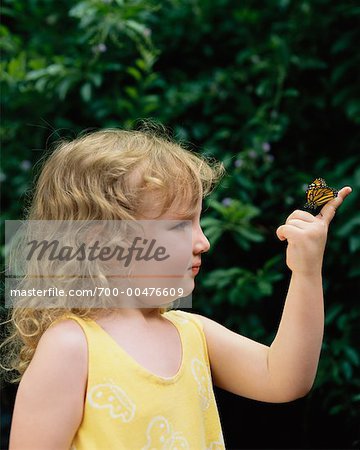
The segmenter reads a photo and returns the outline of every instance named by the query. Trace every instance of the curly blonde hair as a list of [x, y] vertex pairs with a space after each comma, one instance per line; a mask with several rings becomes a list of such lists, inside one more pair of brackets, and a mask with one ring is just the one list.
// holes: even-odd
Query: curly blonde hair
[[[138, 131], [128, 131], [117, 129], [107, 129], [83, 134], [71, 141], [59, 141], [54, 150], [44, 163], [36, 184], [32, 202], [28, 212], [28, 220], [135, 220], [137, 214], [143, 206], [144, 193], [154, 192], [162, 215], [172, 204], [182, 205], [182, 213], [191, 216], [195, 210], [200, 198], [205, 197], [212, 189], [224, 173], [223, 165], [191, 151], [152, 128]], [[18, 382], [31, 361], [41, 336], [53, 322], [63, 317], [69, 312], [84, 318], [96, 316], [98, 311], [93, 308], [83, 309], [66, 307], [66, 303], [60, 308], [29, 308], [27, 303], [27, 307], [16, 306], [9, 312], [7, 336], [1, 347], [6, 349], [3, 368], [3, 376], [13, 382]], [[12, 377], [14, 370], [18, 372], [20, 376]], [[168, 308], [160, 308], [162, 314]]]

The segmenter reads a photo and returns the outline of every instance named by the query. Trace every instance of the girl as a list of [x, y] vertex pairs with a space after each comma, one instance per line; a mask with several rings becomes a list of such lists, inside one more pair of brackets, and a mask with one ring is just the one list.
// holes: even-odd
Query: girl
[[[337, 209], [352, 189], [346, 187], [315, 216], [303, 211], [294, 211], [277, 231], [278, 239], [288, 241], [287, 260], [292, 276], [279, 329], [272, 345], [268, 347], [238, 334], [203, 316], [171, 308], [169, 295], [154, 299], [143, 296], [133, 307], [121, 308], [122, 295], [112, 298], [112, 303], [98, 295], [97, 302], [77, 305], [67, 297], [60, 300], [59, 307], [45, 308], [35, 297], [13, 308], [11, 321], [13, 331], [7, 342], [14, 346], [12, 368], [17, 369], [21, 379], [15, 404], [10, 441], [10, 450], [170, 449], [221, 449], [225, 446], [211, 383], [236, 394], [265, 402], [287, 402], [306, 395], [314, 382], [321, 347], [323, 328], [323, 305], [321, 268], [328, 227]], [[181, 278], [185, 296], [194, 289], [194, 280], [200, 268], [202, 254], [209, 250], [209, 244], [200, 227], [201, 202], [224, 172], [221, 164], [214, 163], [148, 131], [122, 131], [111, 129], [88, 134], [67, 143], [60, 144], [45, 164], [38, 181], [29, 219], [44, 221], [126, 221], [144, 220], [158, 224], [162, 221], [184, 220], [171, 229], [182, 240], [189, 219], [191, 231], [191, 262]], [[135, 282], [128, 272], [127, 282]]]

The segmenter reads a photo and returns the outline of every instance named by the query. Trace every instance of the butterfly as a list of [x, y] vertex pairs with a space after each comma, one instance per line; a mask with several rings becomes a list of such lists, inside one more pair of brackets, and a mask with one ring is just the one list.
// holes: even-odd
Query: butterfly
[[338, 196], [338, 191], [335, 189], [328, 186], [323, 178], [316, 178], [313, 182], [309, 184], [306, 193], [306, 204], [303, 206], [308, 209], [315, 209], [325, 204], [329, 201], [334, 198]]

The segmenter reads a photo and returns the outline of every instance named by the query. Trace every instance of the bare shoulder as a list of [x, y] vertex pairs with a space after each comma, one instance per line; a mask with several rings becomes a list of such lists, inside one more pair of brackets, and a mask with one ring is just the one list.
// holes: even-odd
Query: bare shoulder
[[201, 324], [206, 340], [207, 346], [211, 355], [213, 348], [218, 347], [222, 339], [227, 339], [231, 335], [237, 335], [229, 329], [214, 320], [202, 315], [194, 313], [191, 313], [192, 317], [199, 323]]
[[200, 320], [205, 332], [205, 327], [208, 331], [209, 328], [216, 326], [215, 327], [217, 326], [225, 328], [225, 327], [217, 322], [205, 316], [195, 313], [191, 313], [191, 315], [197, 319], [199, 322]]
[[41, 337], [32, 360], [23, 377], [22, 383], [31, 382], [34, 378], [41, 377], [45, 386], [58, 388], [63, 383], [68, 384], [69, 381], [73, 381], [78, 388], [85, 389], [86, 385], [88, 360], [87, 351], [87, 341], [84, 333], [78, 323], [70, 319], [64, 319], [48, 328]]
[[69, 318], [55, 324], [46, 330], [40, 339], [33, 357], [20, 382], [15, 403], [11, 434], [11, 449], [65, 448], [70, 447], [71, 441], [82, 420], [84, 400], [87, 382], [87, 343], [86, 338], [79, 324]]
[[44, 360], [56, 360], [56, 365], [66, 365], [71, 362], [72, 371], [84, 371], [87, 367], [87, 341], [84, 333], [78, 323], [70, 319], [65, 319], [53, 325], [46, 330], [40, 339], [34, 356], [33, 361]]
[[213, 347], [209, 350], [221, 349], [219, 350], [222, 351], [222, 345], [231, 342], [236, 342], [240, 345], [248, 347], [250, 346], [254, 347], [255, 346], [261, 347], [263, 349], [267, 347], [252, 340], [240, 334], [233, 331], [225, 326], [214, 320], [202, 315], [193, 313], [191, 314], [202, 324], [204, 332], [207, 342], [208, 346]]
[[53, 346], [53, 344], [67, 348], [68, 351], [76, 351], [80, 352], [87, 348], [87, 344], [85, 335], [82, 329], [78, 323], [74, 320], [68, 319], [64, 319], [49, 327], [44, 333], [41, 338], [39, 342], [38, 349], [40, 345], [47, 346], [50, 341]]

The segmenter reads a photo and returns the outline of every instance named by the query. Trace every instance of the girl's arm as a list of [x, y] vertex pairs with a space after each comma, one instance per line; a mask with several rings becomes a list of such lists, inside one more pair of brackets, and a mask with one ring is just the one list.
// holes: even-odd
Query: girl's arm
[[199, 316], [204, 326], [213, 378], [216, 385], [233, 393], [265, 402], [287, 402], [306, 395], [310, 389], [315, 378], [322, 342], [324, 320], [321, 269], [328, 228], [336, 210], [351, 191], [351, 188], [343, 188], [339, 193], [338, 197], [324, 206], [319, 215], [315, 217], [305, 211], [294, 211], [288, 218], [285, 224], [278, 228], [277, 233], [279, 239], [288, 241], [287, 256], [287, 265], [293, 272], [278, 332], [270, 348], [231, 331], [209, 319]]
[[82, 420], [83, 405], [87, 376], [87, 344], [85, 336], [79, 326], [73, 320], [64, 320], [48, 329], [41, 338], [32, 361], [22, 377], [17, 393], [11, 429], [9, 450], [69, 450], [73, 438]]

